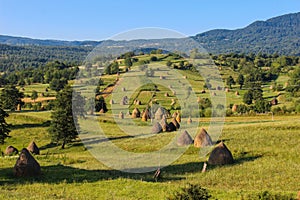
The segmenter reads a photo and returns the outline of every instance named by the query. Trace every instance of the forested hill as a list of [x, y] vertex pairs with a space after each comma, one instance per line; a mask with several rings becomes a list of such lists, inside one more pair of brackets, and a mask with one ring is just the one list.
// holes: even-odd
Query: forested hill
[[[300, 11], [299, 13], [287, 14], [264, 21], [257, 21], [242, 29], [230, 30], [221, 29], [217, 30], [213, 30], [192, 36], [191, 37], [200, 42], [207, 51], [214, 54], [229, 53], [258, 53], [258, 52], [270, 54], [277, 53], [287, 55], [300, 55]], [[101, 43], [101, 41], [71, 41], [49, 40], [41, 40], [28, 38], [7, 36], [0, 36], [0, 44], [23, 46], [63, 46], [83, 48], [88, 47], [94, 47]]]
[[42, 46], [85, 46], [96, 46], [102, 42], [99, 41], [74, 41], [54, 40], [49, 39], [45, 40], [39, 39], [35, 39], [24, 37], [17, 37], [4, 35], [0, 35], [0, 44], [14, 45], [21, 46], [27, 46], [31, 45]]
[[260, 52], [265, 53], [276, 53], [288, 55], [300, 55], [300, 11], [299, 13], [283, 15], [278, 17], [272, 18], [268, 20], [264, 21], [257, 21], [244, 28], [235, 30], [214, 30], [199, 34], [193, 37], [195, 39], [201, 43], [209, 52], [214, 53], [227, 53], [231, 52], [244, 53], [256, 53]]

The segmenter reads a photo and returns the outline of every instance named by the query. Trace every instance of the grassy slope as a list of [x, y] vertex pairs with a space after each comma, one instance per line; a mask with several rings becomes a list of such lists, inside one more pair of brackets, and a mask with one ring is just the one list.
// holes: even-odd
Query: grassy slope
[[[201, 171], [204, 159], [200, 159], [198, 155], [199, 150], [191, 146], [186, 153], [170, 166], [163, 169], [163, 179], [156, 183], [152, 177], [153, 173], [141, 174], [128, 174], [109, 169], [94, 159], [78, 142], [64, 150], [48, 145], [50, 140], [46, 130], [50, 112], [25, 112], [23, 113], [11, 113], [8, 120], [13, 126], [11, 137], [7, 141], [6, 145], [13, 145], [20, 149], [34, 139], [41, 148], [41, 155], [36, 157], [42, 167], [43, 175], [35, 179], [17, 179], [12, 176], [12, 170], [16, 157], [4, 158], [0, 157], [0, 198], [47, 199], [157, 199], [163, 199], [177, 189], [187, 183], [197, 183], [209, 189], [214, 197], [221, 199], [240, 199], [242, 194], [251, 193], [266, 190], [276, 193], [280, 192], [296, 194], [299, 189], [298, 182], [300, 175], [294, 170], [300, 168], [299, 157], [299, 124], [294, 123], [300, 116], [276, 117], [273, 122], [270, 116], [248, 117], [233, 117], [227, 118], [223, 133], [221, 137], [232, 152], [236, 162], [233, 166], [215, 167], [209, 166], [208, 170], [204, 175]], [[134, 139], [118, 139], [116, 143], [127, 151], [152, 150], [147, 140], [133, 148], [136, 144]], [[110, 128], [112, 135], [118, 135], [116, 125], [109, 123], [105, 123], [106, 128]], [[155, 141], [161, 137], [172, 138], [173, 134], [166, 134], [151, 138]], [[204, 127], [208, 126], [209, 119], [203, 118], [201, 122]], [[4, 150], [4, 144], [0, 148]]]

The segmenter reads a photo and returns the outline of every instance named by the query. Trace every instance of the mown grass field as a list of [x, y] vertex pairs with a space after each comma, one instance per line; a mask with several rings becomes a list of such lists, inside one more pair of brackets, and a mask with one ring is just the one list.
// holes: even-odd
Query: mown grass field
[[[226, 117], [225, 125], [220, 140], [223, 140], [232, 153], [235, 160], [233, 165], [219, 167], [209, 166], [205, 173], [201, 173], [203, 162], [208, 158], [199, 158], [199, 149], [192, 146], [177, 160], [169, 166], [162, 169], [162, 177], [157, 183], [153, 178], [154, 173], [138, 174], [125, 173], [108, 168], [95, 159], [79, 141], [69, 145], [63, 150], [56, 146], [49, 145], [50, 139], [47, 130], [51, 112], [23, 112], [12, 112], [7, 121], [12, 125], [11, 138], [7, 139], [6, 144], [0, 146], [3, 152], [7, 145], [12, 145], [20, 149], [27, 146], [33, 139], [41, 149], [41, 155], [35, 156], [42, 168], [42, 176], [34, 178], [15, 178], [12, 173], [12, 168], [17, 158], [16, 156], [8, 157], [0, 157], [0, 199], [164, 199], [169, 196], [175, 191], [189, 183], [199, 184], [208, 189], [215, 199], [241, 199], [249, 194], [254, 194], [266, 190], [273, 194], [291, 194], [295, 197], [300, 188], [299, 182], [300, 178], [300, 151], [300, 133], [299, 116], [275, 116], [273, 121], [269, 115], [249, 117]], [[135, 138], [124, 138], [115, 123], [102, 123], [101, 125], [110, 130], [108, 137], [115, 137], [114, 143], [125, 150], [136, 152], [153, 150], [153, 145], [162, 140], [168, 141], [175, 136], [171, 133], [164, 133], [151, 137], [151, 140], [140, 140], [137, 146]], [[208, 127], [210, 118], [200, 118], [200, 127]], [[110, 114], [99, 116], [109, 119]]]

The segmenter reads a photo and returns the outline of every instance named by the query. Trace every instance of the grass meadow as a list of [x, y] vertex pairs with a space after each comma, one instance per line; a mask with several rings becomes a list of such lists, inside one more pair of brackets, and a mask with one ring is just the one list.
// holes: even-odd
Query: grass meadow
[[[214, 199], [247, 199], [247, 195], [260, 193], [264, 190], [274, 194], [296, 195], [300, 188], [299, 182], [300, 178], [300, 150], [300, 132], [299, 116], [274, 116], [273, 121], [270, 115], [239, 117], [226, 117], [222, 135], [218, 140], [223, 140], [232, 153], [235, 160], [235, 164], [220, 167], [208, 166], [206, 173], [201, 173], [203, 163], [208, 157], [200, 158], [198, 149], [191, 145], [181, 157], [170, 165], [162, 169], [162, 177], [157, 182], [153, 178], [153, 173], [136, 174], [121, 172], [107, 167], [94, 158], [79, 141], [68, 145], [63, 151], [59, 146], [50, 145], [50, 137], [47, 132], [51, 112], [47, 111], [39, 112], [24, 112], [12, 112], [7, 120], [11, 125], [11, 138], [6, 140], [6, 144], [0, 146], [3, 152], [7, 145], [12, 145], [20, 149], [27, 146], [33, 139], [41, 149], [41, 155], [35, 156], [42, 168], [42, 176], [33, 178], [15, 178], [12, 172], [17, 156], [5, 157], [0, 157], [0, 199], [165, 199], [187, 183], [199, 184], [208, 189]], [[171, 133], [163, 133], [144, 140], [140, 140], [137, 146], [135, 138], [129, 138], [123, 137], [115, 123], [101, 122], [101, 125], [109, 130], [109, 137], [115, 136], [114, 143], [125, 150], [135, 152], [146, 151], [153, 151], [153, 145], [162, 140], [169, 141], [175, 136]], [[199, 118], [201, 127], [208, 127], [210, 118]], [[109, 119], [111, 114], [99, 116]]]

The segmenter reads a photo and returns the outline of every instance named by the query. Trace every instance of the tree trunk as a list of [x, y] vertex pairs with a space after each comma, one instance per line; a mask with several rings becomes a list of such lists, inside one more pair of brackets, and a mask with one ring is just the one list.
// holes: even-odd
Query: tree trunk
[[61, 147], [63, 150], [65, 147], [66, 141], [64, 140]]

